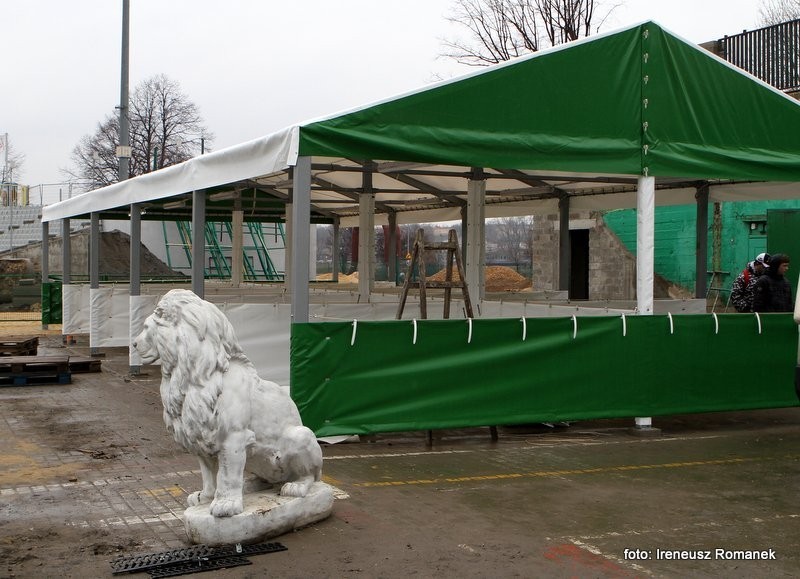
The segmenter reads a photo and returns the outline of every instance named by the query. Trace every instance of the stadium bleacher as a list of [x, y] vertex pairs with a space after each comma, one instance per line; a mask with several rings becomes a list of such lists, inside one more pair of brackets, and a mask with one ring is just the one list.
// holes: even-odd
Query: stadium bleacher
[[[42, 207], [37, 205], [30, 205], [26, 206], [0, 206], [0, 254], [33, 243], [40, 243], [42, 239], [42, 226], [41, 217]], [[62, 223], [60, 221], [50, 222], [49, 231], [50, 238], [61, 236]], [[86, 228], [88, 224], [82, 221], [71, 220], [69, 229], [73, 232]]]

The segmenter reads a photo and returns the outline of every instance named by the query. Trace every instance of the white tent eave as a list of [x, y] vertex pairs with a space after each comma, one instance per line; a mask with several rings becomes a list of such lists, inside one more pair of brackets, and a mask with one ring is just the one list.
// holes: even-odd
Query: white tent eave
[[176, 165], [107, 186], [43, 208], [42, 221], [47, 222], [164, 198], [269, 174], [286, 169], [297, 158], [299, 126], [292, 126], [275, 133], [197, 157]]

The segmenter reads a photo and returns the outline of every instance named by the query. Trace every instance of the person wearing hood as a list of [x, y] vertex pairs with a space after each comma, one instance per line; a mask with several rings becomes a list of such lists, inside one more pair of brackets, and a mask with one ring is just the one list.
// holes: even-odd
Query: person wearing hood
[[730, 302], [735, 308], [737, 312], [753, 312], [753, 293], [755, 284], [758, 278], [763, 275], [766, 270], [769, 266], [771, 256], [766, 253], [761, 253], [755, 257], [754, 261], [749, 262], [745, 268], [737, 277], [733, 282], [730, 298]]
[[762, 313], [769, 312], [793, 312], [794, 304], [791, 287], [786, 277], [790, 261], [787, 254], [778, 253], [771, 256], [768, 269], [756, 282], [753, 293], [753, 311]]

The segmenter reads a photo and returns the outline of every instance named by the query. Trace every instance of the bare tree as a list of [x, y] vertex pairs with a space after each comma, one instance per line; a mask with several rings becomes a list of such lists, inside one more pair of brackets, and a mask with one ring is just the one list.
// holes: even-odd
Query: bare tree
[[[213, 137], [204, 126], [197, 107], [181, 89], [178, 83], [163, 75], [157, 75], [140, 83], [132, 93], [129, 108], [131, 153], [130, 170], [131, 177], [185, 161], [199, 153], [213, 141]], [[119, 142], [119, 122], [117, 114], [111, 113], [99, 124], [95, 134], [84, 136], [72, 152], [73, 169], [66, 171], [69, 176], [89, 181], [95, 189], [118, 181], [118, 159], [116, 155], [116, 148]]]
[[[542, 48], [577, 39], [591, 34], [595, 16], [596, 0], [455, 0], [452, 14], [447, 20], [466, 30], [467, 39], [451, 39], [443, 41], [447, 51], [444, 55], [455, 59], [462, 64], [481, 66], [496, 64], [527, 53], [535, 52]], [[613, 8], [606, 13], [604, 21]]]
[[2, 163], [2, 170], [0, 174], [3, 183], [9, 183], [15, 180], [19, 181], [22, 175], [22, 169], [25, 159], [25, 154], [16, 151], [9, 137], [7, 140], [4, 136], [0, 135], [0, 163]]
[[797, 19], [800, 18], [800, 0], [762, 0], [759, 10], [760, 22], [762, 26], [768, 26]]
[[595, 0], [535, 0], [535, 4], [540, 14], [549, 43], [553, 46], [577, 39], [591, 34], [591, 26], [595, 8]]
[[519, 272], [520, 265], [529, 263], [531, 254], [533, 219], [530, 215], [529, 216], [511, 217], [497, 219], [496, 233], [498, 246], [503, 256], [511, 262]]

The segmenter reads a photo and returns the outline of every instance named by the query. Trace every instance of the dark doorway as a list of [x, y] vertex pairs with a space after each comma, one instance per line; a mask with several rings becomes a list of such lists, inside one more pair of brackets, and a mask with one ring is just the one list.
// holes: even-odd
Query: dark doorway
[[569, 295], [569, 299], [574, 300], [589, 300], [589, 229], [570, 230], [571, 263]]

